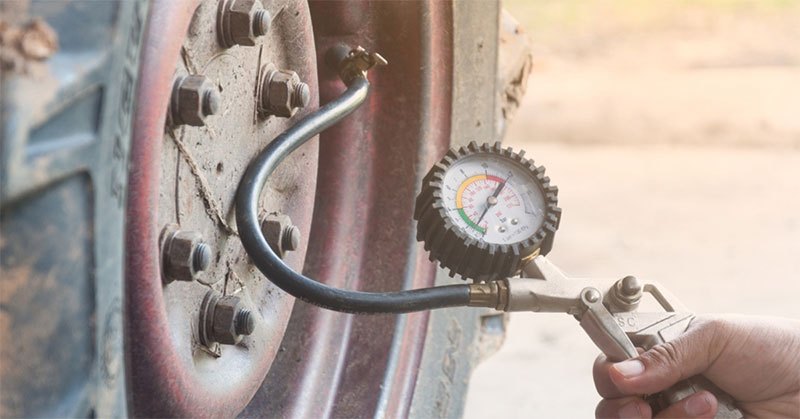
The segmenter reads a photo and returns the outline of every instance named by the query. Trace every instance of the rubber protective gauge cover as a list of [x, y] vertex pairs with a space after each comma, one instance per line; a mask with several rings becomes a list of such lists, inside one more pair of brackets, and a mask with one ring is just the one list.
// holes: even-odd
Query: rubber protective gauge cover
[[423, 241], [432, 261], [438, 261], [443, 268], [449, 269], [451, 278], [457, 274], [464, 278], [481, 282], [516, 276], [525, 264], [538, 255], [545, 255], [551, 250], [555, 233], [560, 222], [561, 210], [557, 205], [558, 188], [551, 185], [543, 167], [524, 157], [524, 150], [517, 153], [510, 148], [503, 148], [500, 143], [479, 145], [472, 141], [468, 146], [450, 150], [426, 175], [416, 202], [414, 217], [417, 222], [417, 241]]

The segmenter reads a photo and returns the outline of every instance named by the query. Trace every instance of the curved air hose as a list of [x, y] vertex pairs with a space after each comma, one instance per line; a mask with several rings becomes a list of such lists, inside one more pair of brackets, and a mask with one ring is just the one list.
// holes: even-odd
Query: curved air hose
[[368, 94], [369, 82], [363, 77], [355, 77], [341, 96], [304, 118], [272, 141], [249, 166], [240, 182], [236, 197], [236, 221], [243, 246], [259, 270], [270, 280], [286, 292], [304, 301], [332, 310], [351, 313], [402, 313], [457, 306], [466, 306], [469, 301], [469, 286], [465, 284], [404, 291], [375, 293], [344, 290], [328, 286], [295, 272], [281, 260], [271, 248], [261, 232], [258, 217], [258, 204], [262, 190], [268, 178], [283, 159], [305, 142], [350, 114], [364, 102]]

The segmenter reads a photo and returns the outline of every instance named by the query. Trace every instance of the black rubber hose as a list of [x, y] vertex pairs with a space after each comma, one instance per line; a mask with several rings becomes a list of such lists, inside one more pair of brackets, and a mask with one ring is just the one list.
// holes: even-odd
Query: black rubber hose
[[350, 114], [364, 102], [368, 94], [369, 84], [364, 77], [356, 77], [342, 95], [304, 118], [272, 141], [250, 164], [240, 182], [236, 197], [236, 218], [239, 235], [245, 249], [256, 266], [267, 278], [288, 293], [297, 298], [324, 308], [347, 313], [403, 313], [455, 306], [467, 306], [469, 299], [469, 286], [465, 284], [404, 291], [375, 293], [344, 290], [328, 286], [295, 272], [280, 259], [268, 244], [261, 231], [258, 218], [258, 204], [262, 190], [268, 178], [283, 159], [305, 142]]

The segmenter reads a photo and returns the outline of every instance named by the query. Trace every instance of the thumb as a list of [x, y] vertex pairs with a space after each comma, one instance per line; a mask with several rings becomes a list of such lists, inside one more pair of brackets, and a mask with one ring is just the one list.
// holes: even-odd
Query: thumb
[[713, 328], [702, 327], [706, 324], [702, 323], [691, 327], [685, 333], [674, 340], [656, 346], [634, 358], [613, 364], [609, 370], [611, 380], [623, 394], [652, 394], [665, 390], [680, 381], [703, 372], [708, 368], [715, 357], [712, 353], [714, 337]]

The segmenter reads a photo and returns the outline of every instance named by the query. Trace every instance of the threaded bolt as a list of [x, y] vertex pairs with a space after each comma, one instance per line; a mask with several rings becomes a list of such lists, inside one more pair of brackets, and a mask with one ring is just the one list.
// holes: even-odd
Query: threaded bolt
[[234, 327], [236, 334], [241, 335], [250, 335], [254, 330], [255, 324], [255, 320], [250, 310], [242, 309], [237, 312], [234, 322], [235, 322]]
[[210, 266], [212, 253], [210, 247], [205, 243], [199, 243], [195, 249], [192, 258], [192, 263], [194, 271], [198, 272], [205, 271]]
[[255, 36], [262, 36], [267, 34], [270, 28], [271, 24], [271, 15], [266, 9], [262, 9], [255, 12], [253, 19], [253, 32]]
[[299, 246], [300, 238], [300, 232], [298, 227], [290, 224], [285, 226], [282, 235], [282, 247], [284, 251], [292, 251], [296, 250]]
[[215, 89], [210, 89], [203, 92], [202, 107], [202, 111], [204, 116], [213, 115], [217, 113], [219, 109], [219, 105], [220, 97], [219, 92]]
[[304, 108], [309, 104], [310, 100], [310, 88], [306, 83], [302, 82], [297, 82], [294, 86], [291, 99], [291, 103], [292, 107], [297, 108]]

